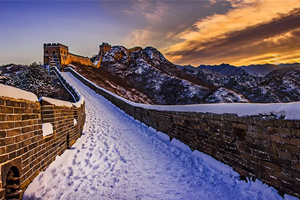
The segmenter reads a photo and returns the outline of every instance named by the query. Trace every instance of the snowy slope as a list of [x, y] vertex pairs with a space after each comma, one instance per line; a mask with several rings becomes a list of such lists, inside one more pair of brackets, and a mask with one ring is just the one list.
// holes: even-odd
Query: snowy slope
[[250, 74], [256, 76], [264, 77], [265, 76], [269, 73], [273, 71], [281, 68], [281, 66], [272, 64], [266, 64], [262, 65], [252, 65], [239, 67], [241, 68], [248, 72]]
[[[267, 186], [260, 181], [246, 183], [240, 180], [238, 174], [229, 167], [197, 151], [191, 152], [187, 146], [176, 140], [168, 141], [168, 137], [162, 133], [158, 133], [126, 115], [102, 97], [98, 95], [80, 82], [69, 73], [63, 73], [67, 80], [77, 88], [86, 100], [87, 123], [85, 124], [83, 136], [68, 150], [60, 156], [43, 172], [36, 177], [24, 193], [24, 199], [61, 199], [68, 200], [81, 199], [98, 200], [119, 199], [126, 200], [143, 199], [148, 200], [153, 199], [174, 200], [178, 199], [189, 200], [230, 200], [234, 199], [269, 200], [283, 199], [277, 193], [275, 189]], [[285, 199], [296, 199], [287, 195]]]

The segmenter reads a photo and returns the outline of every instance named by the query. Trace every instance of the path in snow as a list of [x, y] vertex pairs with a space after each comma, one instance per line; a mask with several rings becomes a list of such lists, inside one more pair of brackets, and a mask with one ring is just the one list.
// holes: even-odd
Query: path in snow
[[[141, 199], [155, 199], [172, 200], [179, 199], [190, 200], [249, 199], [273, 199], [282, 199], [273, 188], [268, 187], [259, 181], [251, 182], [240, 181], [238, 174], [225, 165], [199, 152], [192, 152], [178, 147], [183, 146], [176, 140], [170, 142], [166, 140], [167, 136], [156, 132], [128, 116], [102, 97], [98, 95], [80, 82], [69, 73], [63, 73], [64, 77], [79, 90], [85, 99], [87, 117], [83, 135], [72, 148], [59, 157], [43, 172], [37, 176], [24, 193], [24, 199], [68, 199], [72, 200], [95, 199], [124, 199], [128, 200]], [[289, 195], [287, 198], [293, 199]]]

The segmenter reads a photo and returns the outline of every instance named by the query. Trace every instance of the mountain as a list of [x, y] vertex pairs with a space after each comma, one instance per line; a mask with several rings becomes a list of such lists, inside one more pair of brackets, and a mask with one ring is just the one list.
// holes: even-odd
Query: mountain
[[248, 73], [245, 69], [226, 64], [211, 66], [200, 65], [199, 67], [194, 67], [190, 65], [184, 66], [175, 65], [169, 61], [156, 49], [152, 47], [128, 49], [122, 46], [115, 46], [103, 53], [100, 67], [96, 68], [75, 64], [74, 68], [80, 73], [100, 86], [125, 98], [135, 102], [150, 104], [175, 105], [184, 104], [213, 103], [252, 102], [260, 103], [300, 101], [300, 84], [299, 70], [289, 67], [289, 70], [273, 71], [265, 76], [254, 76]]
[[230, 76], [238, 75], [240, 76], [244, 75], [248, 75], [248, 72], [245, 70], [241, 68], [237, 67], [227, 64], [224, 64], [224, 63], [220, 65], [201, 65], [196, 68], [207, 69], [208, 69], [212, 71], [216, 72], [223, 75]]
[[115, 46], [102, 55], [101, 69], [106, 71], [116, 79], [120, 80], [125, 83], [128, 87], [133, 88], [140, 93], [147, 97], [147, 102], [157, 104], [180, 104], [201, 103], [202, 99], [209, 93], [214, 86], [210, 85], [179, 69], [165, 58], [159, 51], [152, 47], [148, 47], [144, 49], [137, 49], [133, 51], [127, 49], [121, 46]]
[[265, 76], [272, 71], [276, 70], [281, 68], [281, 66], [272, 64], [265, 64], [261, 65], [255, 65], [243, 66], [239, 68], [243, 69], [249, 73], [250, 75], [263, 77]]

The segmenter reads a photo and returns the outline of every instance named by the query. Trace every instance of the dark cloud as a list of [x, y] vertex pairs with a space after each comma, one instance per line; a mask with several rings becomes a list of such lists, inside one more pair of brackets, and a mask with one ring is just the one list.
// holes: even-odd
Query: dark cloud
[[[300, 11], [298, 8], [288, 15], [275, 19], [271, 22], [266, 24], [259, 24], [254, 27], [250, 27], [244, 30], [234, 32], [227, 34], [225, 38], [220, 39], [216, 38], [211, 38], [210, 41], [204, 42], [197, 44], [197, 41], [189, 41], [189, 42], [193, 48], [186, 50], [168, 53], [168, 55], [181, 55], [182, 57], [178, 62], [186, 64], [190, 63], [197, 64], [196, 61], [210, 64], [217, 61], [222, 62], [236, 62], [236, 59], [244, 59], [252, 56], [256, 56], [274, 52], [289, 52], [299, 49], [300, 41], [300, 30], [299, 32], [300, 24]], [[290, 33], [287, 38], [275, 42], [271, 39], [286, 33]], [[267, 60], [273, 56], [261, 56], [259, 60]]]

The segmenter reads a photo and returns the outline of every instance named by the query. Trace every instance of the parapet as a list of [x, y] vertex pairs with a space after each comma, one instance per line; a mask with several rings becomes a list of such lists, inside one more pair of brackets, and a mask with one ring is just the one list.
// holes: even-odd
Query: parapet
[[47, 47], [53, 47], [51, 48], [55, 47], [58, 47], [68, 49], [68, 46], [58, 43], [44, 43], [44, 48]]

